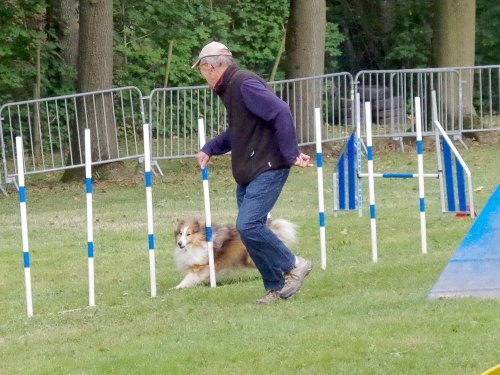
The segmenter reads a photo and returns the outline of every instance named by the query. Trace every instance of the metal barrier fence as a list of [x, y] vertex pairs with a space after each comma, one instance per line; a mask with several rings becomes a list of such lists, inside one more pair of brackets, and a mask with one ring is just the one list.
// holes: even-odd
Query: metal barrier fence
[[[23, 137], [26, 153], [26, 174], [50, 172], [83, 166], [83, 129], [91, 128], [97, 149], [92, 158], [95, 164], [142, 157], [142, 124], [149, 120], [151, 125], [152, 155], [153, 160], [181, 158], [193, 156], [198, 150], [197, 118], [204, 117], [208, 139], [226, 129], [226, 111], [219, 98], [206, 85], [193, 87], [155, 89], [145, 98], [137, 87], [128, 87], [6, 104], [0, 107], [0, 142], [3, 170], [0, 174], [0, 191], [4, 191], [1, 183], [15, 183], [17, 172], [14, 148], [15, 138], [18, 134]], [[289, 104], [296, 123], [299, 145], [314, 144], [314, 107], [321, 107], [323, 116], [322, 142], [346, 140], [354, 129], [355, 109], [352, 101], [355, 92], [359, 92], [362, 101], [372, 101], [373, 137], [399, 138], [416, 135], [413, 102], [415, 96], [421, 97], [423, 113], [429, 114], [422, 119], [424, 136], [432, 134], [433, 126], [430, 115], [430, 92], [435, 89], [438, 97], [438, 117], [445, 130], [459, 140], [463, 132], [500, 130], [500, 65], [473, 67], [369, 71], [360, 71], [354, 78], [348, 73], [338, 73], [306, 78], [271, 82], [270, 85], [277, 95]]]
[[354, 77], [354, 82], [360, 95], [361, 102], [370, 101], [372, 109], [373, 131], [373, 137], [395, 137], [416, 136], [414, 98], [418, 96], [422, 102], [422, 112], [430, 115], [422, 118], [422, 127], [424, 136], [432, 134], [432, 122], [430, 114], [431, 98], [431, 91], [436, 90], [439, 94], [440, 111], [439, 115], [447, 132], [460, 135], [462, 125], [461, 112], [461, 85], [458, 71], [451, 69], [409, 69], [402, 70], [361, 71]]
[[461, 81], [464, 88], [462, 97], [463, 109], [463, 118], [464, 124], [461, 132], [479, 132], [500, 129], [500, 65], [490, 65], [492, 66], [468, 67], [458, 67], [452, 68], [459, 72]]
[[15, 136], [22, 136], [25, 147], [25, 174], [35, 174], [84, 166], [84, 129], [88, 128], [92, 130], [93, 142], [97, 147], [91, 159], [97, 164], [139, 157], [143, 152], [141, 139], [142, 125], [145, 121], [141, 92], [135, 87], [120, 88], [6, 104], [0, 107], [0, 137], [5, 183], [15, 182], [17, 174], [15, 147]]
[[[226, 111], [220, 99], [206, 86], [198, 86], [183, 88], [163, 88], [152, 90], [149, 99], [149, 118], [152, 128], [152, 156], [154, 160], [179, 158], [194, 155], [198, 149], [197, 119], [201, 116], [205, 119], [207, 140], [213, 137], [226, 129]], [[348, 101], [351, 94], [352, 76], [347, 73], [341, 73], [309, 78], [272, 82], [270, 86], [280, 98], [289, 103], [295, 120], [298, 140], [299, 145], [314, 144], [314, 130], [313, 111], [316, 106], [322, 106], [325, 118], [324, 141], [331, 141], [344, 138], [352, 132], [352, 119], [348, 117], [347, 108], [341, 104]]]
[[152, 130], [152, 145], [151, 155], [154, 160], [180, 158], [194, 155], [198, 150], [198, 118], [204, 117], [207, 137], [209, 139], [226, 129], [226, 111], [221, 101], [213, 91], [206, 86], [197, 86], [182, 88], [166, 88], [154, 89], [148, 98], [149, 106], [149, 120]]

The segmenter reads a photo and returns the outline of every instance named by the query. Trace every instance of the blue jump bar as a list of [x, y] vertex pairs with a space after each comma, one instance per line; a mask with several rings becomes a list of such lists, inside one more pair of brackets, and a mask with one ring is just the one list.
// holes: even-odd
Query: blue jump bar
[[381, 176], [384, 178], [412, 178], [417, 177], [413, 174], [409, 173], [385, 173]]

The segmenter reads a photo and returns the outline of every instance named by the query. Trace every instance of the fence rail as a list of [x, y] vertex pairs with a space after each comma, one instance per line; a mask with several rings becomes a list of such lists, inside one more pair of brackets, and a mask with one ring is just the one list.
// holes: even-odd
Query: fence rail
[[[226, 111], [220, 99], [206, 86], [155, 89], [145, 98], [136, 86], [120, 88], [5, 104], [0, 107], [0, 142], [3, 170], [0, 174], [0, 192], [4, 192], [3, 183], [14, 183], [17, 176], [15, 148], [15, 136], [23, 136], [25, 150], [25, 174], [31, 174], [70, 169], [83, 166], [83, 132], [87, 127], [92, 130], [94, 144], [98, 146], [91, 158], [95, 164], [143, 157], [142, 124], [149, 122], [151, 127], [152, 160], [182, 158], [194, 155], [198, 149], [197, 118], [204, 117], [208, 140], [226, 129]], [[430, 112], [431, 90], [437, 93], [439, 122], [449, 134], [456, 138], [467, 132], [500, 130], [500, 65], [489, 66], [396, 70], [362, 71], [353, 76], [346, 72], [298, 79], [277, 81], [268, 83], [278, 96], [289, 104], [295, 121], [299, 145], [315, 144], [314, 107], [320, 107], [322, 114], [322, 142], [346, 140], [354, 129], [355, 110], [353, 97], [357, 91], [363, 100], [372, 102], [373, 137], [399, 138], [416, 136], [413, 97], [418, 96], [422, 98], [423, 113], [429, 113], [423, 120], [423, 135], [432, 135], [434, 130]], [[366, 136], [363, 128], [360, 135]]]

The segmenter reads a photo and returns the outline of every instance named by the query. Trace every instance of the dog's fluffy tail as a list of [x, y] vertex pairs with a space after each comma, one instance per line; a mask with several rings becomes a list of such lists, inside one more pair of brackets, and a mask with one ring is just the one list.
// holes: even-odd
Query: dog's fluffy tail
[[284, 219], [270, 219], [267, 221], [267, 225], [287, 247], [294, 245], [297, 241], [296, 236], [296, 225], [289, 221]]

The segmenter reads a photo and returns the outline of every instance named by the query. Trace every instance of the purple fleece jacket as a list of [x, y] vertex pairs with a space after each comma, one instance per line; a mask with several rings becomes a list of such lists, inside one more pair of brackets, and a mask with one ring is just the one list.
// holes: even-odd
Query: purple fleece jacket
[[[278, 147], [281, 153], [292, 167], [300, 153], [297, 143], [294, 122], [288, 104], [283, 101], [279, 98], [259, 81], [255, 79], [248, 79], [242, 82], [241, 91], [245, 105], [250, 112], [269, 123], [274, 125], [276, 133], [276, 137], [279, 141]], [[209, 155], [220, 155], [230, 151], [231, 147], [229, 139], [229, 134], [225, 131], [214, 138], [203, 147], [202, 151]]]

